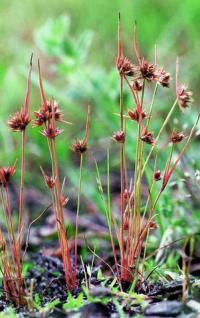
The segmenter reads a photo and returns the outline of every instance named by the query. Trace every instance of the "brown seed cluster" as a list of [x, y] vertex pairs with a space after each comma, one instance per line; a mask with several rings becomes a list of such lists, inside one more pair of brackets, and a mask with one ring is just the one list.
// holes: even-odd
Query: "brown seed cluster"
[[155, 64], [152, 64], [145, 60], [143, 60], [140, 67], [140, 71], [143, 79], [146, 79], [148, 81], [153, 81], [155, 78], [156, 67]]
[[137, 80], [134, 80], [132, 84], [132, 89], [137, 92], [141, 91], [142, 90], [142, 86], [143, 86], [141, 81]]
[[135, 111], [128, 110], [130, 111], [128, 111], [128, 115], [130, 119], [138, 122], [141, 121], [147, 117], [147, 114], [143, 111], [139, 111], [137, 107], [135, 110]]
[[54, 127], [52, 126], [54, 125], [49, 124], [49, 126], [43, 130], [42, 135], [50, 139], [54, 139], [63, 132], [62, 131], [62, 130], [58, 128]]
[[148, 144], [154, 144], [154, 139], [153, 132], [148, 132], [146, 128], [144, 128], [142, 133], [141, 137], [140, 137], [142, 141]]
[[45, 178], [46, 185], [51, 189], [53, 188], [55, 184], [55, 180], [52, 176], [50, 177], [46, 175]]
[[182, 109], [184, 109], [190, 106], [188, 105], [193, 101], [192, 96], [193, 95], [192, 92], [187, 90], [187, 86], [183, 85], [179, 85], [177, 89], [177, 96], [179, 107]]
[[42, 135], [50, 139], [54, 139], [63, 132], [62, 131], [62, 130], [56, 127], [55, 126], [55, 121], [63, 121], [63, 115], [58, 106], [58, 104], [56, 100], [44, 100], [41, 107], [38, 111], [34, 112], [35, 118], [34, 122], [34, 126], [44, 126], [45, 127], [42, 132]]
[[75, 152], [81, 154], [82, 154], [87, 151], [88, 147], [88, 138], [90, 122], [90, 106], [88, 106], [86, 122], [85, 131], [84, 137], [82, 139], [78, 139], [72, 144], [71, 149]]
[[14, 166], [4, 167], [0, 168], [0, 185], [2, 185], [4, 187], [9, 183], [12, 176], [14, 175], [15, 171], [15, 164]]
[[184, 138], [185, 137], [183, 133], [181, 132], [173, 131], [171, 135], [171, 139], [170, 137], [172, 143], [175, 144], [181, 142]]
[[158, 181], [162, 179], [161, 175], [161, 171], [160, 170], [156, 170], [154, 173], [154, 180], [157, 181]]
[[35, 117], [34, 124], [36, 126], [43, 126], [44, 124], [44, 128], [42, 132], [42, 135], [49, 139], [54, 139], [63, 132], [62, 131], [62, 130], [54, 126], [56, 121], [62, 122], [66, 122], [63, 119], [63, 115], [60, 109], [59, 108], [57, 101], [53, 99], [49, 100], [46, 98], [43, 86], [42, 76], [40, 66], [39, 59], [38, 61], [39, 81], [41, 100], [41, 106], [39, 110], [35, 112], [34, 113]]
[[139, 75], [139, 67], [132, 63], [130, 61], [127, 57], [123, 57], [119, 59], [117, 63], [117, 67], [120, 74], [123, 75], [127, 76], [136, 77], [136, 79]]
[[168, 73], [163, 69], [158, 69], [155, 73], [155, 78], [157, 81], [161, 86], [169, 88], [171, 77], [170, 78], [170, 73]]
[[11, 116], [7, 123], [9, 128], [14, 131], [24, 131], [31, 120], [28, 114], [22, 111], [18, 112], [17, 112], [12, 116]]
[[119, 131], [117, 132], [116, 132], [113, 134], [113, 138], [116, 142], [123, 143], [125, 142], [125, 132], [123, 131]]
[[88, 141], [83, 139], [81, 140], [76, 140], [75, 144], [74, 142], [71, 147], [74, 152], [79, 153], [85, 153], [83, 152], [87, 151], [88, 146], [87, 142]]
[[133, 64], [129, 59], [125, 57], [125, 58], [122, 57], [117, 60], [117, 67], [120, 74], [120, 75], [132, 77], [132, 89], [135, 91], [141, 91], [142, 87], [141, 79], [142, 80], [146, 79], [149, 83], [153, 81], [158, 82], [161, 86], [169, 88], [168, 87], [170, 86], [170, 82], [171, 78], [170, 73], [168, 73], [162, 68], [159, 69], [154, 63], [150, 63], [146, 60], [143, 59], [139, 65]]
[[47, 175], [44, 171], [42, 167], [40, 167], [45, 183], [49, 189], [52, 189], [54, 187], [55, 183], [55, 181], [56, 181], [54, 177], [50, 176]]
[[47, 100], [46, 103], [42, 104], [41, 109], [40, 107], [39, 111], [34, 112], [34, 114], [36, 118], [34, 122], [34, 125], [37, 126], [41, 126], [51, 119], [53, 114], [54, 114], [55, 120], [58, 121], [63, 121], [63, 115], [61, 111], [58, 106], [58, 104], [56, 100]]

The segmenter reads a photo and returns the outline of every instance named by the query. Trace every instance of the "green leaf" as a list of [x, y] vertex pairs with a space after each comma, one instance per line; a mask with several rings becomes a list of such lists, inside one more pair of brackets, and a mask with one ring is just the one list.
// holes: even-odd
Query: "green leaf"
[[84, 297], [83, 293], [80, 293], [77, 298], [74, 298], [69, 292], [66, 303], [63, 305], [63, 309], [68, 310], [77, 310], [83, 306], [84, 302]]
[[36, 43], [41, 50], [50, 55], [52, 55], [59, 56], [63, 51], [63, 41], [67, 41], [67, 37], [70, 25], [70, 20], [68, 16], [66, 15], [61, 15], [56, 19], [52, 20], [52, 19], [47, 20], [47, 21], [35, 34], [35, 39]]

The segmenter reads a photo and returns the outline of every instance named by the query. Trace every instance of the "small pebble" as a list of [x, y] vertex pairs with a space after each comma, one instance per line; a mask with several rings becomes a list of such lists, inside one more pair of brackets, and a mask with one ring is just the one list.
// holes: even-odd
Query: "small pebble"
[[160, 301], [162, 302], [155, 303], [148, 306], [145, 311], [145, 315], [148, 316], [154, 316], [158, 315], [162, 317], [168, 317], [175, 316], [179, 314], [180, 314], [183, 309], [183, 305], [181, 302], [177, 301]]

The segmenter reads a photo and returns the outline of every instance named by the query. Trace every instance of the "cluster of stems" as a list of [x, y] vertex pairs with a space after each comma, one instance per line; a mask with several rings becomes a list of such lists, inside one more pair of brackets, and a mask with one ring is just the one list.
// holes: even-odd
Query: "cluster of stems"
[[38, 60], [39, 78], [40, 88], [42, 107], [46, 112], [50, 108], [51, 115], [44, 120], [44, 124], [45, 128], [43, 133], [47, 139], [52, 168], [52, 179], [53, 181], [52, 186], [49, 186], [51, 193], [57, 228], [59, 243], [61, 251], [64, 267], [65, 277], [67, 286], [70, 291], [73, 284], [73, 276], [69, 245], [65, 225], [64, 210], [63, 206], [62, 197], [59, 174], [58, 163], [56, 152], [56, 143], [55, 138], [60, 132], [55, 126], [55, 118], [56, 114], [53, 100], [49, 102], [49, 106], [44, 92], [41, 74], [39, 61]]
[[[72, 262], [71, 253], [65, 225], [64, 209], [64, 205], [68, 202], [68, 198], [64, 198], [61, 189], [60, 178], [59, 173], [58, 162], [56, 152], [56, 138], [62, 131], [55, 127], [56, 120], [60, 121], [64, 121], [61, 112], [55, 106], [55, 101], [47, 101], [44, 91], [43, 86], [39, 62], [38, 61], [39, 75], [39, 79], [42, 105], [41, 110], [37, 113], [36, 125], [44, 124], [45, 128], [43, 134], [47, 139], [48, 145], [52, 168], [52, 175], [50, 179], [49, 178], [50, 182], [46, 182], [51, 192], [57, 227], [58, 236], [60, 249], [61, 251], [64, 268], [66, 283], [68, 290], [73, 290], [77, 285], [76, 272], [77, 274], [77, 262], [78, 254], [77, 250], [78, 238], [78, 226], [80, 206], [80, 198], [82, 177], [83, 157], [83, 152], [87, 149], [88, 127], [88, 123], [86, 126], [86, 135], [83, 141], [83, 146], [81, 141], [77, 141], [72, 147], [73, 151], [80, 152], [80, 176], [78, 194], [77, 209], [76, 220], [75, 233], [74, 256], [74, 265]], [[43, 172], [44, 178], [47, 180], [48, 177]], [[82, 150], [81, 146], [85, 147], [83, 151]], [[49, 111], [50, 115], [46, 116]]]
[[42, 106], [40, 110], [34, 114], [36, 115], [35, 125], [38, 126], [44, 125], [44, 130], [42, 134], [47, 138], [48, 145], [52, 168], [52, 174], [51, 178], [47, 177], [42, 170], [47, 185], [51, 192], [52, 199], [55, 215], [60, 249], [61, 251], [64, 268], [66, 283], [68, 290], [73, 290], [77, 285], [77, 270], [78, 248], [78, 230], [80, 206], [80, 200], [82, 180], [83, 159], [84, 153], [87, 149], [90, 109], [88, 106], [85, 134], [83, 140], [77, 140], [72, 146], [73, 151], [80, 154], [80, 173], [78, 189], [77, 208], [75, 229], [74, 248], [74, 264], [72, 261], [70, 246], [65, 226], [64, 205], [68, 202], [68, 198], [64, 198], [61, 188], [57, 156], [56, 153], [56, 137], [63, 132], [55, 126], [56, 121], [70, 123], [63, 120], [63, 116], [56, 102], [47, 100], [44, 92], [39, 60], [38, 62], [39, 78], [41, 101]]
[[[120, 164], [121, 186], [120, 223], [117, 223], [112, 214], [109, 226], [112, 246], [118, 278], [119, 282], [124, 281], [135, 282], [144, 280], [143, 266], [145, 258], [146, 243], [150, 230], [156, 228], [155, 214], [160, 212], [155, 210], [161, 195], [169, 182], [171, 176], [189, 144], [194, 133], [197, 124], [199, 120], [199, 115], [187, 138], [182, 132], [172, 131], [169, 141], [169, 154], [167, 155], [168, 149], [166, 149], [167, 161], [163, 171], [157, 170], [159, 155], [159, 141], [161, 136], [167, 125], [171, 123], [172, 116], [178, 104], [180, 109], [184, 111], [189, 105], [192, 100], [192, 93], [187, 91], [187, 87], [178, 83], [178, 58], [176, 66], [176, 86], [174, 102], [170, 108], [168, 113], [162, 124], [155, 138], [154, 133], [148, 129], [155, 119], [153, 110], [157, 91], [159, 86], [169, 88], [171, 79], [170, 74], [165, 72], [163, 68], [158, 68], [157, 63], [157, 53], [155, 48], [154, 63], [150, 63], [143, 58], [141, 54], [138, 46], [135, 27], [134, 34], [134, 47], [137, 63], [133, 64], [129, 59], [124, 56], [121, 38], [121, 23], [119, 16], [118, 33], [118, 52], [116, 64], [119, 74], [120, 106], [119, 114], [120, 120], [120, 130], [113, 135], [114, 140], [119, 143], [120, 149]], [[136, 150], [134, 158], [134, 164], [133, 175], [134, 181], [131, 187], [132, 181], [128, 179], [126, 160], [126, 142], [132, 142], [126, 138], [126, 127], [129, 121], [137, 127]], [[126, 85], [132, 97], [134, 106], [133, 110], [126, 111], [124, 103], [124, 88]], [[148, 180], [148, 193], [145, 198], [142, 192], [142, 184], [144, 183], [146, 170], [148, 167], [148, 171], [151, 166], [153, 166], [151, 180]], [[113, 234], [112, 227], [113, 225], [118, 239], [120, 254], [120, 259], [117, 259], [116, 253], [116, 249], [113, 243]], [[154, 86], [152, 98], [148, 108], [146, 105], [145, 93], [149, 88], [150, 84]], [[176, 144], [183, 142], [186, 140], [174, 161], [172, 160], [175, 153]], [[154, 183], [159, 183], [156, 187]]]
[[[22, 256], [22, 250], [24, 234], [24, 218], [25, 214], [24, 191], [26, 134], [26, 129], [31, 120], [29, 113], [31, 77], [32, 65], [32, 55], [27, 83], [27, 90], [24, 103], [20, 111], [11, 116], [8, 122], [8, 126], [12, 131], [21, 133], [21, 171], [19, 191], [19, 203], [18, 220], [17, 225], [13, 223], [13, 219], [9, 194], [8, 187], [11, 178], [15, 172], [16, 162], [13, 166], [0, 168], [0, 187], [1, 199], [7, 230], [8, 239], [5, 239], [3, 228], [0, 228], [0, 268], [3, 278], [3, 282], [2, 287], [7, 299], [14, 302], [18, 306], [22, 305], [29, 306], [30, 302], [26, 296], [26, 292], [22, 275], [23, 260], [27, 249], [27, 242], [25, 251]], [[42, 168], [41, 169], [46, 184], [50, 190], [52, 199], [52, 205], [54, 210], [58, 236], [59, 244], [62, 256], [67, 289], [70, 291], [77, 287], [78, 240], [78, 231], [80, 207], [80, 203], [82, 180], [83, 158], [88, 146], [89, 119], [90, 115], [90, 109], [88, 106], [85, 135], [82, 140], [77, 140], [72, 146], [73, 151], [80, 154], [80, 175], [78, 189], [77, 208], [74, 244], [74, 254], [71, 253], [69, 241], [66, 230], [64, 211], [64, 206], [68, 203], [68, 198], [63, 195], [63, 188], [61, 187], [58, 163], [56, 151], [56, 137], [62, 133], [60, 129], [56, 127], [56, 121], [60, 122], [69, 123], [63, 120], [63, 116], [55, 100], [47, 100], [44, 92], [39, 60], [38, 63], [39, 81], [41, 100], [41, 107], [39, 111], [34, 113], [35, 117], [34, 126], [43, 126], [42, 135], [46, 137], [48, 145], [52, 170], [51, 177], [47, 176]], [[74, 255], [74, 262], [72, 262], [72, 255]]]
[[31, 57], [28, 77], [26, 94], [24, 103], [20, 111], [9, 118], [8, 125], [11, 130], [21, 133], [21, 171], [19, 191], [19, 203], [17, 227], [13, 224], [13, 219], [10, 199], [8, 187], [9, 182], [15, 171], [16, 162], [13, 166], [0, 168], [0, 187], [1, 199], [7, 232], [8, 240], [5, 240], [3, 231], [0, 229], [1, 260], [1, 268], [3, 279], [3, 288], [6, 298], [16, 303], [16, 305], [26, 305], [26, 300], [22, 274], [23, 259], [22, 254], [22, 244], [24, 232], [24, 187], [25, 165], [25, 152], [26, 128], [30, 121], [29, 113], [30, 93], [31, 76], [32, 66], [32, 55]]

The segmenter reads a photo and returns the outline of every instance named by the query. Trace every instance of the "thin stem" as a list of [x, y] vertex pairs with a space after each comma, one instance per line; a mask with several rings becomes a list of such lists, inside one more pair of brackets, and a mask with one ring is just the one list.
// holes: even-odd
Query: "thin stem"
[[14, 263], [20, 263], [20, 255], [17, 254], [17, 252], [15, 236], [12, 219], [11, 209], [10, 204], [10, 200], [8, 192], [8, 190], [7, 186], [4, 187], [5, 199], [5, 205], [7, 212], [7, 214], [5, 210], [5, 212], [8, 217], [8, 228], [9, 240], [11, 244], [12, 257], [14, 261]]
[[8, 233], [9, 239], [9, 243], [11, 252], [11, 256], [14, 264], [15, 262], [15, 257], [14, 244], [13, 246], [14, 239], [13, 235], [14, 231], [12, 229], [12, 225], [10, 223], [10, 212], [9, 210], [7, 198], [5, 198], [6, 194], [5, 195], [5, 190], [4, 188], [4, 194], [3, 191], [2, 187], [0, 192], [1, 194], [1, 198], [3, 209], [5, 219]]
[[[171, 109], [166, 118], [161, 128], [153, 145], [149, 153], [143, 166], [141, 176], [143, 176], [145, 169], [152, 154], [162, 133], [170, 118], [175, 109], [177, 102], [177, 98], [174, 103], [171, 108]], [[134, 197], [134, 188], [130, 196], [130, 200], [128, 201], [131, 201]], [[136, 155], [137, 157], [137, 154]], [[126, 209], [127, 211], [127, 208]]]
[[148, 118], [146, 127], [148, 131], [149, 124], [151, 119], [153, 108], [154, 103], [156, 94], [157, 92], [158, 87], [158, 83], [156, 82], [155, 88], [153, 94], [151, 103], [148, 116], [149, 116]]
[[7, 222], [7, 228], [9, 237], [9, 241], [11, 250], [11, 256], [13, 264], [16, 270], [13, 274], [13, 279], [11, 276], [10, 279], [10, 286], [12, 290], [15, 290], [15, 284], [17, 287], [17, 291], [18, 289], [17, 295], [21, 304], [24, 303], [23, 297], [24, 293], [22, 285], [22, 270], [21, 259], [20, 250], [18, 244], [16, 244], [15, 236], [12, 219], [9, 194], [7, 184], [4, 188], [5, 203], [3, 197], [3, 192], [2, 195], [2, 200], [4, 208], [4, 212]]
[[[171, 149], [170, 153], [169, 158], [167, 161], [165, 169], [165, 174], [166, 176], [169, 172], [172, 158], [174, 149], [174, 145], [173, 143]], [[152, 210], [154, 211], [158, 202], [159, 199], [162, 193], [162, 191], [160, 190], [157, 196], [153, 205], [153, 209]]]
[[150, 151], [143, 166], [142, 172], [142, 176], [144, 172], [147, 164], [155, 148], [160, 137], [168, 122], [171, 116], [175, 109], [177, 102], [177, 97], [176, 99], [172, 106], [170, 111], [167, 116], [158, 134], [155, 140], [155, 142], [152, 146]]
[[189, 238], [186, 238], [183, 246], [183, 250], [182, 263], [183, 281], [182, 288], [182, 303], [185, 304], [186, 304], [187, 296], [187, 290], [189, 277], [188, 272], [189, 274], [188, 268], [186, 264], [186, 247], [189, 241]]
[[[53, 205], [54, 208], [54, 204], [55, 203], [51, 203], [48, 207], [43, 210], [39, 216], [38, 216], [29, 224], [27, 234], [25, 246], [22, 259], [22, 262], [24, 262], [27, 251], [29, 244], [29, 239], [32, 225], [40, 219], [49, 208]], [[51, 190], [52, 202], [53, 202], [53, 198], [54, 199], [52, 191]]]
[[70, 254], [67, 237], [65, 229], [63, 207], [60, 199], [61, 199], [60, 187], [59, 178], [58, 166], [55, 147], [55, 140], [51, 138], [50, 143], [50, 148], [52, 159], [52, 166], [53, 176], [55, 180], [54, 193], [55, 198], [56, 214], [56, 218], [59, 238], [63, 260], [64, 267], [67, 286], [70, 291], [71, 289], [71, 282], [72, 274], [71, 263]]
[[127, 83], [129, 87], [133, 97], [136, 105], [138, 104], [138, 100], [137, 95], [133, 89], [132, 89], [131, 85], [126, 76], [124, 77], [126, 81], [126, 83]]
[[[131, 232], [131, 250], [130, 265], [134, 265], [133, 264], [135, 257], [135, 253], [141, 228], [140, 220], [141, 198], [141, 180], [142, 174], [141, 174], [143, 159], [143, 143], [140, 137], [141, 137], [142, 125], [142, 123], [139, 119], [138, 125], [137, 142], [136, 157], [135, 166], [134, 187], [133, 191], [134, 195], [134, 201], [133, 214], [131, 224], [132, 229]], [[144, 79], [143, 84], [141, 99], [140, 105], [141, 109], [142, 110], [144, 99], [145, 81]]]
[[83, 161], [83, 155], [81, 152], [80, 157], [80, 162], [79, 179], [78, 193], [77, 204], [76, 218], [75, 235], [75, 255], [74, 272], [73, 283], [75, 286], [76, 282], [76, 278], [77, 264], [77, 254], [78, 236], [78, 230], [79, 222], [80, 204], [80, 200], [82, 184], [82, 179]]
[[114, 242], [112, 230], [112, 217], [111, 206], [110, 189], [110, 164], [109, 166], [110, 161], [109, 154], [109, 150], [107, 150], [107, 211], [106, 216], [107, 214], [107, 220], [108, 224], [109, 232], [111, 243], [115, 265], [117, 273], [117, 276], [119, 284], [120, 284], [120, 276], [118, 268], [117, 255]]
[[120, 128], [122, 132], [124, 129], [124, 121], [123, 114], [124, 110], [123, 99], [123, 77], [121, 74], [120, 79]]
[[134, 28], [134, 35], [133, 44], [133, 48], [137, 58], [138, 64], [141, 65], [141, 56], [138, 44], [137, 37], [136, 27], [136, 23], [135, 21]]
[[141, 108], [143, 108], [144, 96], [145, 86], [146, 82], [144, 78], [142, 89], [141, 102]]
[[[120, 198], [121, 204], [121, 230], [120, 237], [121, 245], [120, 243], [121, 249], [122, 267], [124, 267], [124, 184], [125, 180], [124, 171], [124, 156], [125, 150], [124, 143], [122, 143], [121, 146], [120, 159], [120, 163], [121, 189], [121, 200]], [[121, 131], [124, 131], [124, 120], [123, 116], [124, 112], [123, 97], [123, 77], [121, 74], [120, 79], [120, 127]]]
[[25, 166], [25, 144], [26, 134], [26, 130], [24, 130], [22, 131], [21, 140], [21, 171], [20, 186], [20, 190], [19, 207], [19, 211], [18, 230], [18, 243], [19, 247], [18, 247], [20, 250], [22, 240], [23, 230], [23, 225], [24, 207], [24, 184]]

